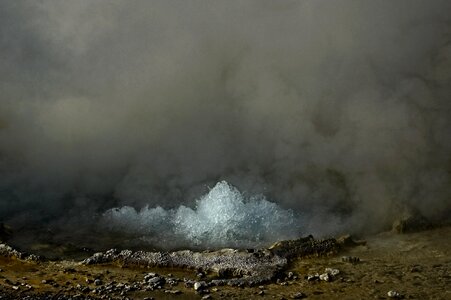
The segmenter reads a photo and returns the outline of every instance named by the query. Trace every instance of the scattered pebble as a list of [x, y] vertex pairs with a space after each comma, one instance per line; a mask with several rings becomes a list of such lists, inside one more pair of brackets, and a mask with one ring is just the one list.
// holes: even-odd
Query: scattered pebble
[[325, 272], [332, 276], [336, 276], [341, 272], [338, 269], [328, 268], [327, 269], [326, 267]]
[[177, 278], [166, 278], [166, 281], [169, 285], [174, 286], [178, 285], [178, 284], [180, 280]]
[[327, 282], [331, 280], [331, 279], [328, 273], [324, 273], [324, 274], [319, 275], [319, 279], [323, 281], [326, 281]]
[[355, 263], [360, 262], [360, 258], [351, 256], [343, 256], [342, 258], [342, 262]]
[[308, 275], [307, 277], [307, 281], [316, 281], [320, 279], [320, 275], [319, 274], [316, 274], [312, 275]]
[[206, 287], [205, 282], [195, 282], [193, 286], [193, 287], [195, 291], [199, 291], [205, 288]]
[[152, 278], [151, 278], [147, 280], [148, 285], [153, 288], [157, 288], [158, 286], [162, 286], [165, 282], [165, 281], [164, 277], [157, 276]]
[[183, 293], [179, 290], [166, 290], [163, 292], [170, 294], [180, 294]]
[[329, 268], [325, 268], [325, 273], [319, 274], [318, 273], [314, 274], [310, 274], [306, 276], [307, 281], [317, 281], [319, 280], [328, 282], [333, 280], [335, 276], [336, 276], [341, 272], [337, 269]]
[[387, 295], [390, 298], [400, 299], [404, 298], [402, 294], [396, 291], [392, 290], [388, 292]]
[[294, 294], [290, 297], [293, 299], [302, 299], [307, 297], [307, 295], [306, 294], [301, 292], [298, 292]]
[[147, 281], [152, 278], [156, 277], [159, 275], [156, 273], [148, 273], [144, 276], [144, 280]]
[[99, 279], [95, 279], [94, 282], [95, 285], [98, 286], [102, 285], [102, 281]]
[[51, 279], [45, 279], [40, 282], [43, 284], [51, 284], [55, 282]]

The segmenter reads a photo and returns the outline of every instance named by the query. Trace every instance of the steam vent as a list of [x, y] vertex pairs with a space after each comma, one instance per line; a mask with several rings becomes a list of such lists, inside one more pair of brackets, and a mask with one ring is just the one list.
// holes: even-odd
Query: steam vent
[[0, 2], [0, 299], [55, 300], [109, 299], [113, 300], [190, 299], [451, 299], [451, 0], [314, 1], [304, 0], [183, 1], [171, 0], [140, 1], [112, 0], [81, 1], [57, 0], [4, 0]]

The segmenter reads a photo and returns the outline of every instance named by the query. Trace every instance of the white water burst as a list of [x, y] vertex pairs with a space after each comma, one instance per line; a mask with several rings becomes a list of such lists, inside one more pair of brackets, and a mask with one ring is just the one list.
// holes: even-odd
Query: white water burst
[[110, 209], [104, 213], [102, 223], [110, 230], [136, 236], [156, 246], [165, 247], [173, 247], [177, 245], [183, 245], [195, 247], [254, 247], [270, 243], [279, 240], [298, 237], [300, 226], [292, 211], [283, 209], [276, 204], [267, 200], [263, 195], [254, 196], [247, 198], [237, 189], [223, 181], [218, 183], [205, 195], [196, 201], [195, 209], [181, 205], [178, 209], [166, 210], [160, 207], [153, 208], [145, 207], [138, 211], [128, 206]]

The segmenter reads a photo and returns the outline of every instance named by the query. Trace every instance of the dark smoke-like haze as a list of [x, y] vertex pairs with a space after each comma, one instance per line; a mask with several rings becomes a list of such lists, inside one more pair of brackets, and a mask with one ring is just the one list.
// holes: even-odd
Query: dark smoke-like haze
[[0, 220], [18, 226], [44, 223], [72, 226], [108, 209], [121, 206], [174, 208], [182, 204], [189, 206], [218, 181], [226, 180], [249, 195], [263, 193], [269, 199], [306, 217], [318, 233], [327, 234], [341, 230], [381, 230], [401, 214], [411, 211], [419, 212], [431, 220], [445, 220], [451, 211], [451, 1], [22, 1], [0, 1]]

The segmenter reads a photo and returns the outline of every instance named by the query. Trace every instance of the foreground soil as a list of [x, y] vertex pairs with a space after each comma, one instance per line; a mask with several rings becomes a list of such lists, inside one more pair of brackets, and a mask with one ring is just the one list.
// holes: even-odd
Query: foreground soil
[[[389, 232], [366, 238], [367, 244], [344, 249], [337, 255], [326, 257], [295, 259], [276, 282], [254, 287], [213, 287], [202, 293], [195, 292], [193, 287], [185, 285], [183, 279], [200, 281], [194, 270], [142, 268], [138, 267], [131, 268], [113, 264], [103, 265], [87, 266], [74, 261], [31, 262], [0, 257], [0, 299], [202, 299], [299, 299], [303, 298], [314, 299], [390, 299], [388, 292], [392, 291], [391, 296], [396, 298], [415, 299], [451, 299], [451, 227], [444, 227], [416, 233], [400, 234]], [[166, 283], [163, 288], [151, 291], [135, 291], [131, 289], [97, 293], [99, 282], [113, 286], [120, 285], [132, 287], [135, 282], [140, 281], [151, 271], [169, 278], [178, 278], [180, 282], [171, 284]], [[325, 281], [313, 276], [308, 281], [308, 275], [325, 274], [325, 268], [339, 269], [340, 273]], [[359, 257], [359, 262], [343, 261], [343, 257]]]

